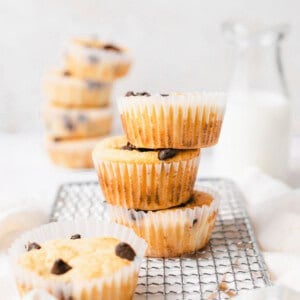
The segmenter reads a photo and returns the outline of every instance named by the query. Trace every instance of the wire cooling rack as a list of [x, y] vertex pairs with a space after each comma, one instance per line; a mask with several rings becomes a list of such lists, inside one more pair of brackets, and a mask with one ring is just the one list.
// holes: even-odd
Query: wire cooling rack
[[[259, 250], [247, 215], [243, 205], [243, 196], [232, 181], [221, 179], [199, 179], [195, 186], [207, 186], [218, 190], [221, 196], [221, 206], [215, 228], [209, 243], [204, 249], [180, 258], [166, 259], [149, 258], [144, 260], [141, 269], [134, 299], [183, 299], [187, 300], [194, 299], [227, 299], [233, 297], [240, 291], [264, 287], [271, 284], [263, 258]], [[104, 200], [97, 182], [84, 182], [80, 183], [70, 183], [62, 185], [59, 190], [51, 214], [51, 221], [88, 217], [96, 217], [100, 219], [107, 219]]]

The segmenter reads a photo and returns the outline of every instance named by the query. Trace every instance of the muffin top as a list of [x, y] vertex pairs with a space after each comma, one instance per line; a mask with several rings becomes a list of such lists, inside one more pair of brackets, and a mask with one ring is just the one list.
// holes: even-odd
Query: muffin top
[[82, 238], [78, 233], [69, 239], [51, 240], [40, 245], [34, 242], [28, 243], [26, 252], [21, 255], [18, 262], [21, 267], [38, 275], [46, 279], [53, 279], [65, 282], [87, 280], [109, 276], [130, 264], [134, 259], [136, 254], [131, 246], [116, 239], [111, 237], [91, 238]]
[[198, 156], [200, 152], [200, 149], [186, 150], [164, 149], [155, 149], [136, 148], [128, 143], [125, 136], [117, 136], [104, 139], [98, 143], [93, 152], [93, 158], [96, 160], [103, 160], [116, 162], [137, 163], [161, 163], [165, 162], [167, 163], [188, 160]]
[[49, 70], [46, 75], [44, 80], [45, 84], [49, 82], [55, 83], [56, 84], [72, 86], [79, 86], [79, 85], [90, 90], [97, 90], [105, 88], [109, 88], [111, 87], [111, 83], [105, 82], [101, 82], [97, 80], [88, 79], [88, 78], [84, 79], [76, 77], [72, 72], [67, 69], [61, 68], [56, 68]]
[[94, 38], [77, 38], [73, 40], [73, 43], [87, 48], [91, 48], [96, 49], [108, 51], [118, 52], [122, 52], [123, 50], [122, 48], [114, 44], [110, 43], [106, 43], [98, 39]]
[[194, 191], [192, 197], [186, 202], [181, 205], [170, 209], [172, 210], [186, 208], [192, 208], [201, 206], [206, 205], [206, 206], [210, 206], [210, 205], [214, 199], [212, 195], [206, 192], [200, 191]]

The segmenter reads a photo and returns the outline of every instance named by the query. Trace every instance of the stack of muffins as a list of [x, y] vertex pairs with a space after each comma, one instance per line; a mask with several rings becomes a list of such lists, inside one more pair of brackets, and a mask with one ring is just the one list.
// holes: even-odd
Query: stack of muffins
[[217, 143], [222, 125], [225, 105], [225, 95], [221, 93], [176, 93], [152, 95], [146, 92], [140, 93], [128, 92], [125, 97], [119, 98], [119, 107], [122, 123], [126, 136], [107, 138], [100, 142], [93, 151], [93, 158], [100, 185], [108, 204], [110, 219], [131, 228], [148, 243], [147, 255], [151, 257], [174, 257], [203, 248], [207, 243], [211, 235], [217, 215], [219, 203], [219, 197], [216, 192], [208, 188], [193, 190], [198, 170], [201, 148], [212, 146]]
[[131, 65], [131, 60], [127, 50], [118, 46], [111, 44], [104, 43], [95, 39], [73, 39], [66, 48], [65, 67], [48, 73], [44, 82], [46, 96], [48, 101], [47, 106], [44, 111], [44, 118], [47, 129], [47, 149], [50, 157], [55, 164], [66, 167], [73, 168], [92, 168], [92, 164], [91, 153], [97, 142], [104, 136], [110, 133], [112, 126], [112, 110], [110, 104], [110, 98], [113, 81], [126, 75]]

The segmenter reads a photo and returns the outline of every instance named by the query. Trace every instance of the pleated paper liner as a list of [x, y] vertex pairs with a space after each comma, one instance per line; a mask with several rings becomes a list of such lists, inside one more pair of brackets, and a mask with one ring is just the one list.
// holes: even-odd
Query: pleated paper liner
[[[207, 193], [213, 197], [213, 201], [208, 205], [204, 205], [192, 207], [184, 207], [155, 211], [138, 211], [108, 204], [108, 211], [111, 220], [132, 228], [139, 236], [146, 240], [148, 244], [146, 255], [152, 257], [175, 257], [198, 250], [204, 247], [210, 239], [217, 215], [220, 199], [219, 194], [210, 188], [202, 187], [199, 191]], [[197, 197], [197, 191], [195, 191], [195, 197]]]
[[157, 149], [158, 148], [194, 149], [212, 146], [218, 142], [220, 132], [223, 120], [226, 98], [226, 94], [222, 93], [196, 92], [198, 93], [172, 93], [166, 96], [158, 95], [148, 96], [139, 96], [121, 97], [118, 102], [123, 128], [129, 142], [138, 147]]
[[192, 194], [194, 185], [196, 179], [200, 157], [198, 155], [186, 160], [154, 163], [130, 162], [120, 162], [104, 160], [97, 158], [97, 155], [93, 154], [94, 163], [98, 176], [100, 185], [103, 193], [108, 203], [127, 208], [146, 210], [157, 210], [179, 205], [187, 201]]
[[[9, 255], [12, 263], [14, 273], [19, 291], [23, 295], [33, 289], [38, 288], [49, 292], [60, 300], [71, 299], [85, 300], [104, 299], [131, 299], [135, 291], [140, 265], [145, 252], [146, 246], [145, 241], [137, 236], [133, 231], [126, 227], [114, 223], [91, 220], [78, 220], [74, 221], [57, 222], [46, 224], [25, 233], [18, 239], [13, 244], [9, 251]], [[53, 279], [47, 279], [20, 266], [18, 263], [19, 256], [26, 251], [24, 246], [30, 241], [34, 241], [40, 244], [49, 240], [56, 239], [70, 238], [75, 233], [80, 233], [82, 237], [86, 238], [91, 237], [112, 237], [125, 242], [131, 245], [135, 252], [136, 256], [132, 263], [116, 272], [112, 275], [85, 281], [64, 282]]]

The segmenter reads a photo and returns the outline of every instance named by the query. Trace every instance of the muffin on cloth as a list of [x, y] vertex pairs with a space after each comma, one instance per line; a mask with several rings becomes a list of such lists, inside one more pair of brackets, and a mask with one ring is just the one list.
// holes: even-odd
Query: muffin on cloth
[[102, 108], [89, 108], [85, 109], [79, 108], [73, 108], [73, 109], [58, 107], [52, 105], [48, 105], [43, 112], [43, 116], [44, 120], [47, 130], [48, 135], [54, 138], [82, 138], [99, 136], [106, 135], [111, 131], [112, 123], [112, 109], [108, 107]]
[[188, 149], [193, 149], [207, 147], [217, 144], [221, 128], [224, 113], [226, 96], [222, 93], [199, 92], [191, 93], [176, 93], [151, 95], [146, 92], [139, 93], [127, 92], [126, 96], [119, 98], [118, 104], [124, 131], [129, 142], [137, 147], [154, 149], [163, 148]]
[[36, 288], [44, 290], [62, 300], [68, 299], [81, 300], [108, 299], [132, 299], [136, 287], [139, 269], [147, 244], [131, 230], [123, 226], [114, 223], [91, 221], [80, 221], [60, 222], [47, 224], [23, 234], [10, 248], [9, 253], [12, 263], [17, 285], [22, 296], [31, 290]]
[[106, 106], [109, 104], [112, 87], [110, 83], [103, 82], [84, 78], [82, 79], [75, 77], [73, 73], [66, 69], [59, 69], [48, 72], [43, 81], [43, 88], [45, 93], [45, 97], [49, 100], [49, 102], [57, 106], [72, 108], [76, 108], [81, 107], [85, 108], [92, 107], [101, 107]]
[[127, 74], [131, 65], [131, 58], [127, 49], [110, 43], [106, 43], [97, 39], [91, 38], [90, 39], [84, 38], [76, 38], [69, 43], [66, 49], [66, 66], [76, 77], [102, 81], [106, 81], [110, 82]]
[[97, 137], [81, 139], [72, 139], [66, 140], [58, 138], [54, 138], [48, 137], [46, 140], [46, 149], [48, 153], [50, 158], [54, 164], [64, 167], [71, 168], [77, 168], [88, 169], [93, 167], [92, 154], [93, 149], [96, 145], [102, 138]]
[[126, 138], [122, 136], [113, 137], [107, 138], [98, 143], [93, 152], [93, 160], [98, 176], [101, 188], [108, 203], [127, 208], [146, 210], [157, 210], [179, 205], [185, 202], [191, 197], [198, 170], [200, 150], [181, 150], [167, 149], [157, 150], [136, 148], [132, 145], [128, 144]]
[[200, 191], [195, 191], [190, 199], [184, 204], [164, 210], [152, 211], [142, 211], [130, 209], [109, 205], [108, 206], [109, 215], [111, 220], [132, 228], [139, 236], [146, 240], [148, 244], [146, 255], [152, 257], [175, 257], [201, 249], [207, 244], [211, 236], [217, 216], [219, 204], [219, 197], [216, 192], [208, 188], [203, 187]]

